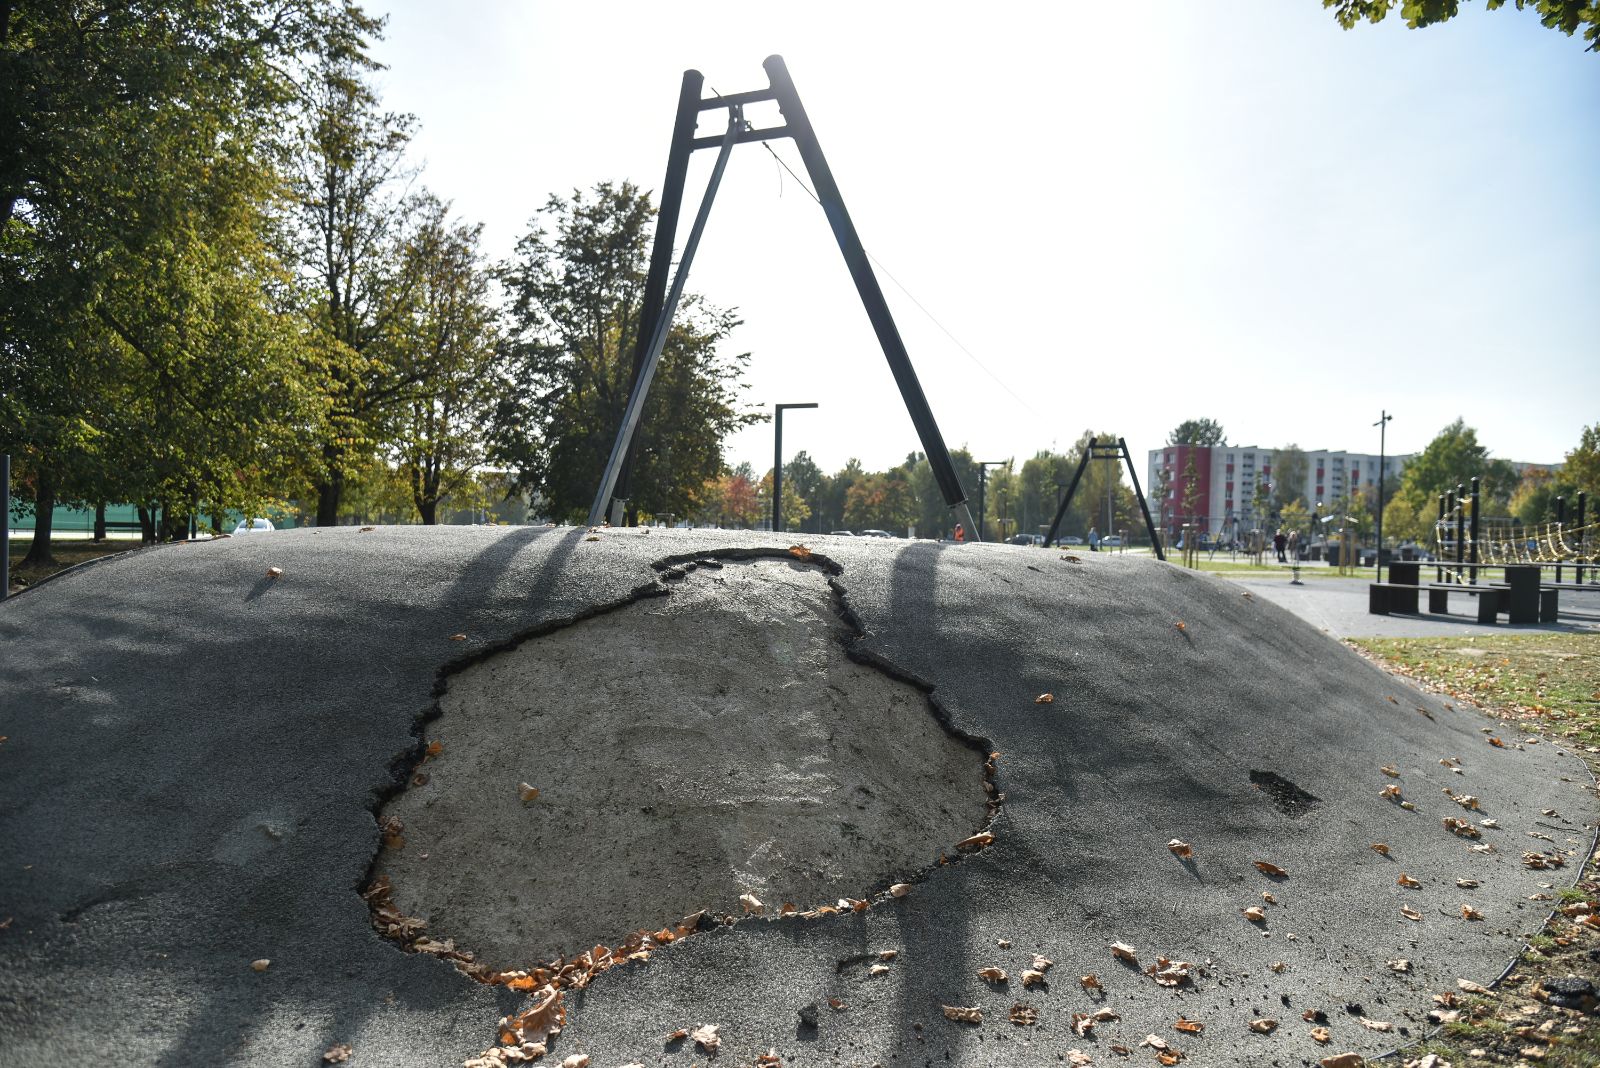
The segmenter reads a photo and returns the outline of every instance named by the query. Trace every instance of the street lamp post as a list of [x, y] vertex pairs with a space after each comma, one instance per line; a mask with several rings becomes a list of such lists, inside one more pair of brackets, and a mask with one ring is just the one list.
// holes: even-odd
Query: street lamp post
[[1384, 481], [1386, 470], [1386, 426], [1393, 416], [1382, 409], [1380, 420], [1372, 425], [1380, 428], [1380, 461], [1378, 473], [1376, 534], [1377, 548], [1375, 581], [1382, 582], [1382, 559], [1383, 541], [1382, 528], [1384, 504]]
[[772, 504], [772, 528], [774, 532], [781, 532], [782, 474], [782, 432], [783, 412], [788, 409], [818, 408], [817, 402], [775, 404], [775, 447], [773, 473]]

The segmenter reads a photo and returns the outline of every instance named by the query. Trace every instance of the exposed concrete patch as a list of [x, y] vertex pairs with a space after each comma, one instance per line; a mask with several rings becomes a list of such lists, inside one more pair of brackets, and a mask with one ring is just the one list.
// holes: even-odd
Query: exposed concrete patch
[[[786, 901], [803, 909], [845, 896], [861, 897], [927, 867], [986, 823], [984, 751], [944, 729], [922, 690], [847, 657], [844, 644], [857, 636], [841, 598], [814, 566], [768, 558], [695, 571], [670, 568], [671, 596], [641, 599], [493, 654], [450, 677], [427, 735], [441, 749], [378, 814], [391, 833], [374, 869], [392, 882], [394, 904], [404, 913], [426, 919], [431, 937], [452, 939], [484, 965], [515, 969], [588, 949], [702, 909], [737, 914], [741, 894], [755, 894], [773, 913]], [[538, 789], [538, 797], [524, 801], [523, 783]]]

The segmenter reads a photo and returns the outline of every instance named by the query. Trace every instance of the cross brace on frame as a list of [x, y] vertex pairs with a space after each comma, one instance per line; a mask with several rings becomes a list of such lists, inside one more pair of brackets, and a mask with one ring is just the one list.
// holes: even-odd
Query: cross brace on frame
[[[642, 307], [630, 398], [589, 517], [590, 525], [597, 525], [613, 511], [620, 523], [620, 510], [627, 500], [634, 459], [634, 434], [701, 234], [733, 145], [793, 137], [913, 423], [947, 507], [958, 508], [968, 530], [975, 530], [953, 463], [865, 251], [782, 58], [774, 54], [763, 62], [770, 81], [767, 88], [703, 99], [703, 75], [693, 70], [684, 72]], [[718, 148], [718, 157], [669, 290], [667, 283], [691, 153], [702, 148]], [[755, 129], [742, 118], [745, 104], [775, 100], [785, 121], [783, 126]], [[723, 135], [696, 137], [699, 113], [721, 109], [729, 110], [729, 125]]]
[[1095, 439], [1090, 440], [1076, 471], [1045, 538], [1046, 547], [1055, 541], [1060, 526], [1082, 477], [1091, 460], [1125, 461], [1139, 506], [1151, 539], [1153, 550], [1158, 559], [1165, 561], [1163, 549], [1155, 528], [1130, 454], [1124, 439], [1119, 437], [1114, 444], [1110, 442], [1100, 443]]

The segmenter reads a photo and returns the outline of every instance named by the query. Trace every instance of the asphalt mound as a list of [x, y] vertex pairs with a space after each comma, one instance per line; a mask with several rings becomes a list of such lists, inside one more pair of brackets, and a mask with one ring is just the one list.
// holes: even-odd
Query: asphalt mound
[[[714, 1022], [729, 1064], [775, 1049], [785, 1064], [1059, 1064], [1075, 1048], [1099, 1063], [1155, 1063], [1147, 1034], [1183, 1051], [1185, 1065], [1312, 1064], [1333, 1052], [1379, 1053], [1425, 1035], [1433, 994], [1495, 979], [1543, 922], [1598, 809], [1584, 765], [1554, 744], [1509, 735], [1471, 710], [1416, 690], [1239, 586], [1147, 560], [986, 546], [811, 538], [806, 542], [849, 603], [854, 664], [878, 664], [932, 701], [950, 734], [989, 742], [1001, 801], [988, 847], [914, 873], [909, 894], [810, 919], [754, 916], [676, 940], [564, 992], [567, 1020], [546, 1063], [587, 1052], [595, 1065], [685, 1063], [696, 1051], [662, 1036]], [[67, 573], [0, 607], [0, 921], [0, 1062], [305, 1065], [347, 1042], [357, 1063], [456, 1066], [497, 1040], [496, 1020], [521, 1011], [528, 995], [464, 976], [457, 962], [380, 936], [363, 896], [381, 859], [385, 806], [404, 796], [434, 727], [448, 726], [450, 687], [471, 669], [577, 625], [675, 603], [675, 571], [697, 560], [785, 559], [790, 539], [719, 532], [415, 529], [298, 531], [147, 550]], [[484, 781], [484, 797], [519, 805], [518, 782], [547, 788], [517, 761]], [[777, 729], [764, 737], [763, 767], [793, 761]], [[616, 865], [591, 862], [573, 881], [603, 885]], [[522, 864], [552, 876], [559, 869], [510, 839]], [[488, 883], [513, 861], [474, 853]], [[906, 844], [907, 856], [924, 857], [938, 833]], [[1055, 965], [1023, 985], [1037, 953]], [[862, 879], [896, 878], [893, 858]], [[442, 772], [454, 745], [419, 768]]]
[[988, 821], [984, 749], [943, 729], [922, 690], [845, 656], [855, 637], [822, 571], [794, 560], [757, 560], [678, 573], [668, 596], [642, 599], [500, 651], [448, 677], [420, 764], [378, 815], [387, 832], [378, 868], [402, 914], [426, 920], [429, 937], [449, 940], [479, 963], [502, 971], [538, 965], [703, 911], [716, 915], [807, 910], [844, 899], [864, 899], [933, 865]]

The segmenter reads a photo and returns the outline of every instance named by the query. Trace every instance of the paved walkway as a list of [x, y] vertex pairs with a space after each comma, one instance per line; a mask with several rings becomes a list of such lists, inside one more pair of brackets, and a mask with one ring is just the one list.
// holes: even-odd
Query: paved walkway
[[1382, 616], [1368, 613], [1368, 582], [1351, 579], [1307, 579], [1298, 586], [1285, 579], [1252, 576], [1245, 578], [1225, 578], [1288, 610], [1334, 637], [1411, 637], [1542, 632], [1553, 633], [1570, 632], [1600, 634], [1600, 588], [1593, 592], [1560, 591], [1560, 619], [1557, 623], [1480, 625], [1477, 621], [1471, 597], [1451, 597], [1451, 612], [1444, 614], [1396, 615]]

